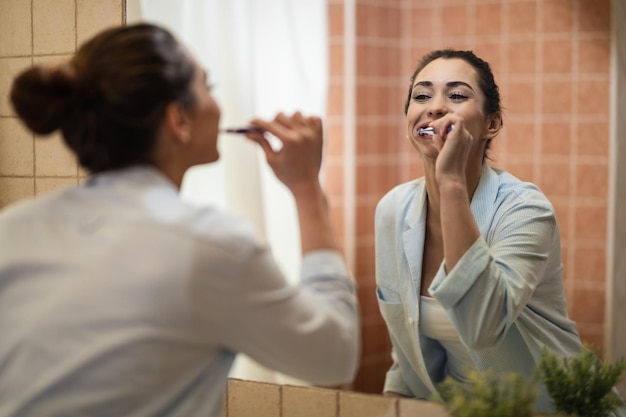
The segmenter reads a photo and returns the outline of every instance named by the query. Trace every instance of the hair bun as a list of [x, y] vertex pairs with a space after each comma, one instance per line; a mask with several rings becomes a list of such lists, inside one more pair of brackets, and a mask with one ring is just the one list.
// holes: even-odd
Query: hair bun
[[10, 94], [11, 102], [17, 114], [34, 133], [41, 134], [49, 134], [61, 127], [71, 111], [75, 81], [74, 73], [67, 64], [55, 66], [38, 66], [25, 70], [14, 80]]

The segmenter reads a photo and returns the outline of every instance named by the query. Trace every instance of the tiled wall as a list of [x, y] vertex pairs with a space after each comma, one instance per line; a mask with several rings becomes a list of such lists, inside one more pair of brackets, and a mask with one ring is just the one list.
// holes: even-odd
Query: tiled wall
[[282, 385], [230, 379], [228, 384], [222, 417], [410, 417], [449, 417], [443, 406], [430, 402], [391, 398], [348, 391], [296, 386]]
[[[374, 296], [373, 213], [376, 202], [393, 185], [420, 175], [422, 170], [404, 136], [403, 106], [409, 78], [419, 56], [431, 49], [447, 46], [473, 49], [491, 62], [502, 91], [505, 110], [505, 129], [495, 141], [493, 163], [541, 186], [555, 205], [562, 230], [566, 285], [571, 314], [585, 340], [602, 347], [604, 317], [609, 121], [609, 0], [356, 0], [356, 45], [346, 45], [343, 0], [329, 0], [331, 66], [329, 112], [327, 123], [326, 185], [337, 231], [347, 231], [344, 219], [354, 216], [354, 247], [345, 249], [352, 257], [362, 306], [363, 348], [361, 367], [353, 388], [368, 392], [380, 392], [391, 348]], [[49, 62], [68, 57], [80, 43], [101, 28], [123, 22], [123, 0], [1, 0], [0, 5], [0, 206], [62, 186], [79, 183], [82, 172], [57, 135], [45, 140], [34, 140], [11, 111], [7, 97], [11, 80], [23, 68], [38, 62]], [[344, 98], [345, 82], [355, 82], [355, 115], [346, 115]], [[349, 47], [355, 47], [355, 74], [346, 74], [344, 56]], [[354, 143], [346, 147], [345, 121], [355, 119]], [[352, 241], [341, 232], [342, 242]], [[354, 149], [353, 155], [346, 155], [345, 149]]]
[[78, 184], [83, 174], [73, 156], [66, 148], [58, 134], [45, 138], [36, 138], [24, 128], [13, 112], [8, 99], [11, 80], [23, 69], [34, 64], [53, 62], [68, 58], [82, 42], [101, 29], [110, 25], [118, 25], [123, 22], [123, 0], [0, 0], [0, 208], [20, 199], [29, 198], [59, 187]]
[[[330, 0], [331, 71], [329, 128], [328, 187], [332, 192], [331, 205], [342, 228], [346, 201], [354, 201], [355, 228], [354, 249], [354, 265], [363, 313], [363, 354], [360, 370], [354, 388], [368, 392], [380, 392], [389, 360], [390, 345], [376, 303], [374, 288], [373, 214], [376, 201], [395, 184], [415, 178], [422, 173], [419, 161], [406, 139], [403, 106], [408, 89], [408, 82], [420, 56], [429, 50], [445, 47], [471, 49], [490, 62], [501, 91], [505, 113], [504, 130], [494, 141], [491, 163], [541, 187], [555, 206], [561, 228], [566, 290], [571, 317], [575, 320], [584, 341], [602, 349], [604, 334], [609, 152], [610, 0], [356, 0], [356, 41], [348, 46], [343, 25], [344, 0]], [[344, 121], [349, 120], [344, 108], [343, 86], [347, 82], [355, 82], [355, 143], [345, 148]], [[356, 65], [353, 75], [343, 67], [343, 55], [350, 46], [356, 50]], [[355, 187], [346, 190], [346, 172], [354, 171]], [[354, 149], [354, 155], [345, 155], [346, 150]], [[347, 199], [345, 193], [355, 194]]]

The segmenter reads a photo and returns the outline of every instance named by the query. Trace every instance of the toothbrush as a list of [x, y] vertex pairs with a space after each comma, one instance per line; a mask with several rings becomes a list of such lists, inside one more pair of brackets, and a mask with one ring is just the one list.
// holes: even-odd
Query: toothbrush
[[262, 128], [253, 126], [249, 126], [245, 127], [233, 128], [228, 128], [222, 129], [219, 131], [226, 133], [240, 134], [253, 133], [261, 133], [265, 131]]
[[[417, 132], [418, 135], [423, 136], [434, 136], [436, 132], [434, 128], [432, 127], [427, 127], [425, 128], [419, 128]], [[449, 125], [447, 129], [447, 132], [449, 132], [453, 129], [454, 125]]]

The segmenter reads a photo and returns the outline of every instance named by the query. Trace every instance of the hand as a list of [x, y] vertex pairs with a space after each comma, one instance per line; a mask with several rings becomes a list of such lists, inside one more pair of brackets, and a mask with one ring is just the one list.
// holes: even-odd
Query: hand
[[323, 131], [321, 119], [317, 117], [304, 117], [299, 111], [290, 116], [280, 113], [271, 122], [258, 119], [251, 121], [251, 125], [259, 127], [263, 130], [272, 134], [281, 141], [282, 147], [278, 150], [274, 150], [263, 133], [252, 132], [245, 134], [248, 138], [258, 143], [264, 151], [269, 165], [278, 179], [293, 192], [302, 186], [319, 185], [319, 173], [321, 165], [323, 142]]
[[[437, 120], [431, 124], [437, 133], [433, 136], [433, 142], [439, 151], [435, 166], [435, 176], [437, 183], [441, 185], [445, 181], [458, 181], [465, 186], [466, 182], [466, 168], [472, 152], [475, 146], [474, 139], [465, 127], [464, 120], [458, 116], [450, 115]], [[449, 132], [448, 129], [450, 125], [454, 126]]]

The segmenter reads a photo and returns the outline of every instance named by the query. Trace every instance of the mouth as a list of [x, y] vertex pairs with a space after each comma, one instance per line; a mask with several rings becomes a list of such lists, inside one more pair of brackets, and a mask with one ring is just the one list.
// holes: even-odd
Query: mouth
[[432, 136], [434, 135], [434, 129], [431, 127], [429, 127], [430, 122], [426, 122], [416, 126], [414, 132], [415, 136], [419, 136], [421, 138], [425, 139], [432, 140]]

